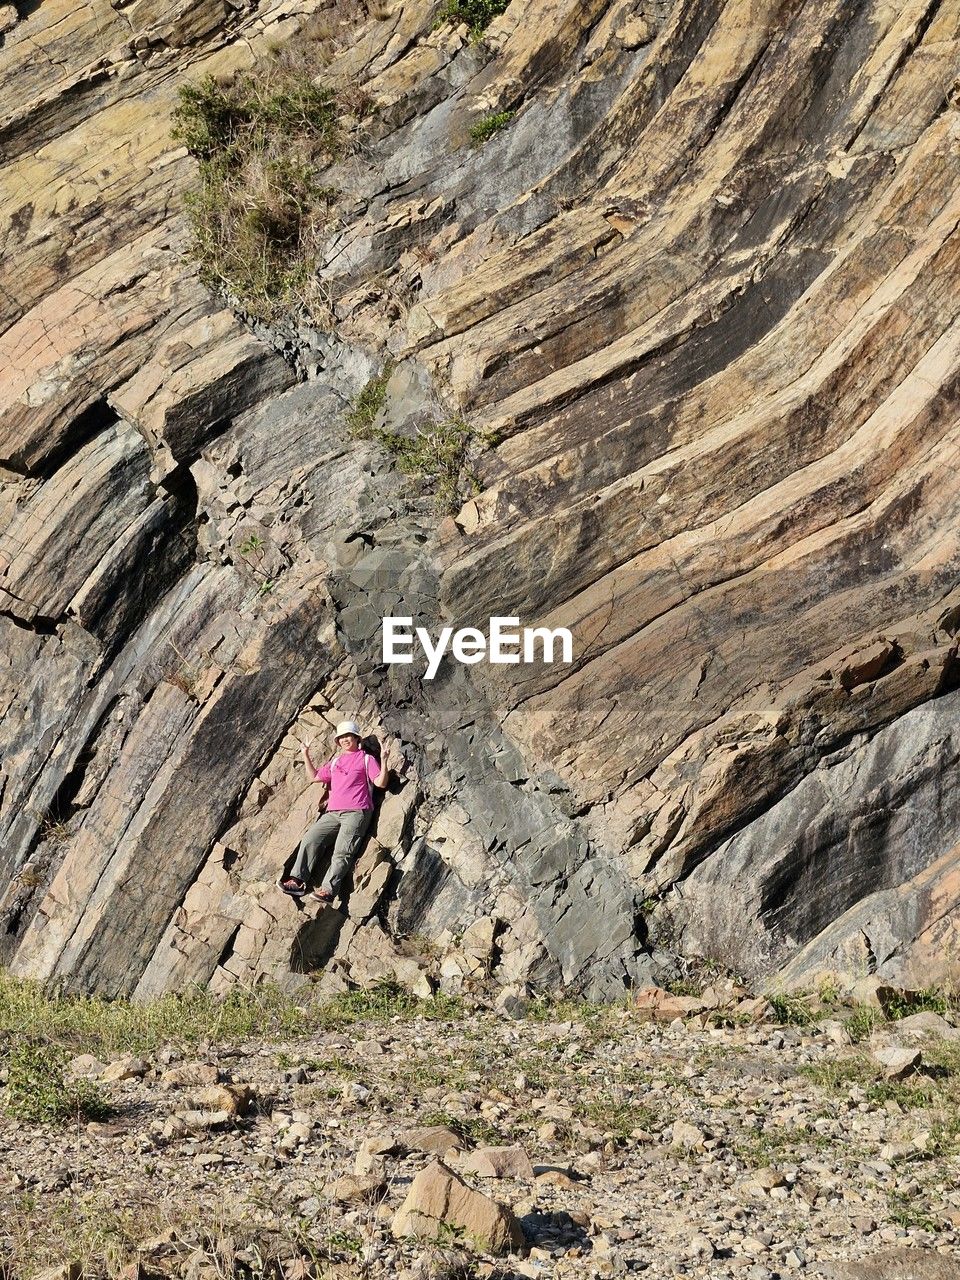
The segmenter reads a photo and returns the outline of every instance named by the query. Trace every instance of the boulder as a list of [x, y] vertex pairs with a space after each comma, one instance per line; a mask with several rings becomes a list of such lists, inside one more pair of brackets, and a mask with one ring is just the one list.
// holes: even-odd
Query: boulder
[[128, 1054], [109, 1063], [103, 1072], [101, 1077], [105, 1082], [118, 1081], [143, 1077], [149, 1069], [148, 1064], [141, 1059]]
[[921, 1068], [922, 1056], [919, 1049], [911, 1049], [896, 1045], [889, 1045], [874, 1049], [871, 1054], [874, 1061], [883, 1068], [884, 1079], [896, 1081], [902, 1080], [918, 1072]]
[[463, 1139], [456, 1131], [441, 1125], [415, 1128], [398, 1134], [398, 1143], [407, 1150], [439, 1155], [463, 1151], [466, 1145]]
[[87, 1053], [76, 1056], [69, 1062], [66, 1074], [69, 1079], [102, 1079], [108, 1067], [92, 1054]]
[[460, 1165], [462, 1172], [488, 1178], [512, 1178], [532, 1182], [534, 1175], [533, 1167], [524, 1147], [517, 1145], [510, 1146], [482, 1147], [471, 1153]]
[[209, 1087], [196, 1096], [195, 1101], [198, 1107], [204, 1110], [225, 1112], [229, 1116], [245, 1116], [254, 1104], [256, 1096], [254, 1087], [244, 1084], [223, 1084]]
[[524, 1236], [518, 1221], [508, 1209], [483, 1193], [471, 1189], [450, 1169], [440, 1161], [434, 1161], [417, 1175], [403, 1204], [393, 1219], [392, 1230], [395, 1237], [416, 1236], [438, 1239], [448, 1239], [451, 1232], [460, 1233], [485, 1253], [498, 1254], [518, 1251], [524, 1246]]
[[691, 1017], [705, 1011], [708, 1007], [706, 1002], [697, 997], [674, 995], [660, 987], [645, 987], [637, 991], [633, 999], [633, 1008], [640, 1019], [669, 1023], [678, 1018]]
[[704, 1143], [707, 1135], [698, 1127], [678, 1118], [673, 1124], [671, 1146], [676, 1148], [699, 1151], [704, 1149]]
[[908, 1016], [899, 1020], [896, 1025], [897, 1034], [908, 1034], [919, 1038], [934, 1037], [953, 1040], [960, 1038], [960, 1029], [952, 1025], [941, 1015], [930, 1010], [925, 1010]]
[[367, 1205], [378, 1203], [386, 1195], [387, 1185], [383, 1178], [373, 1174], [344, 1174], [325, 1186], [324, 1193], [332, 1199], [344, 1204]]
[[189, 1087], [210, 1086], [218, 1083], [221, 1078], [221, 1070], [216, 1064], [201, 1062], [190, 1062], [171, 1067], [162, 1072], [160, 1078], [161, 1083], [174, 1087]]
[[960, 1280], [960, 1260], [950, 1255], [940, 1253], [932, 1249], [904, 1247], [892, 1247], [859, 1260], [831, 1263], [826, 1271], [831, 1280]]

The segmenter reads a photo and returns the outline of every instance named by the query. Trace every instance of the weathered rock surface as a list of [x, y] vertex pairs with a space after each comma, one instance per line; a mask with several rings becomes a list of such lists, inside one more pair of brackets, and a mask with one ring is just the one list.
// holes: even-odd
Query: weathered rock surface
[[509, 1210], [481, 1192], [473, 1190], [438, 1160], [418, 1173], [411, 1186], [406, 1199], [394, 1217], [392, 1227], [394, 1234], [399, 1237], [411, 1235], [427, 1238], [449, 1238], [450, 1233], [460, 1232], [485, 1252], [496, 1254], [515, 1251], [523, 1247], [524, 1239], [522, 1229]]
[[512, 1178], [531, 1182], [534, 1177], [534, 1169], [526, 1152], [519, 1144], [510, 1146], [484, 1147], [479, 1149], [466, 1158], [462, 1167], [463, 1172], [472, 1173], [480, 1177], [497, 1179]]
[[[0, 958], [16, 971], [118, 995], [279, 978], [290, 986], [320, 967], [330, 988], [390, 975], [422, 991], [483, 976], [610, 996], [658, 978], [677, 946], [725, 960], [754, 977], [845, 969], [905, 982], [950, 977], [957, 919], [958, 782], [957, 391], [960, 368], [958, 9], [955, 3], [542, 0], [511, 4], [478, 44], [436, 18], [435, 3], [327, 6], [315, 0], [161, 6], [50, 1], [0, 12], [0, 753]], [[332, 31], [327, 81], [362, 88], [375, 106], [360, 145], [322, 176], [341, 195], [319, 258], [328, 320], [248, 327], [195, 280], [183, 210], [195, 163], [169, 135], [179, 85], [245, 69], [321, 14]], [[343, 911], [300, 909], [274, 885], [311, 815], [297, 751], [347, 714], [403, 739], [413, 767], [387, 800]], [[391, 613], [463, 625], [500, 615], [573, 630], [574, 664], [448, 668], [433, 685], [380, 659], [380, 618]], [[478, 491], [442, 522], [373, 444], [349, 439], [344, 411], [388, 355], [395, 361], [382, 420], [393, 431], [460, 414], [472, 429]], [[430, 980], [400, 936], [469, 936]], [[515, 114], [483, 147], [470, 146], [471, 126], [501, 111]]]
[[854, 1262], [837, 1264], [829, 1269], [832, 1280], [957, 1280], [960, 1275], [960, 1261], [952, 1256], [906, 1248], [889, 1248], [881, 1251], [871, 1257]]

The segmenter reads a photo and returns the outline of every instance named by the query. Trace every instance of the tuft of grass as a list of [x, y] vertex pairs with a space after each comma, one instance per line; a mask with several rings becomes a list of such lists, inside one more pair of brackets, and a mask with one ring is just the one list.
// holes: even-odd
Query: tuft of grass
[[253, 990], [236, 988], [220, 998], [196, 987], [143, 1004], [94, 997], [53, 994], [34, 981], [15, 979], [0, 969], [0, 1039], [38, 1041], [73, 1052], [146, 1054], [169, 1042], [187, 1046], [202, 1042], [235, 1044], [272, 1034], [291, 1038], [312, 1036], [317, 1030], [336, 1029], [361, 1022], [401, 1019], [459, 1020], [464, 1014], [461, 1000], [441, 994], [427, 1001], [414, 996], [392, 981], [383, 981], [369, 990], [346, 992], [332, 999], [301, 1005], [278, 988], [265, 984]]
[[633, 1101], [615, 1092], [603, 1092], [586, 1102], [577, 1115], [621, 1143], [629, 1139], [634, 1129], [649, 1129], [658, 1123], [658, 1117], [650, 1107]]
[[818, 1063], [803, 1065], [798, 1068], [798, 1074], [806, 1077], [822, 1088], [831, 1091], [843, 1090], [854, 1084], [866, 1085], [876, 1078], [875, 1071], [864, 1057], [849, 1057], [835, 1060], [831, 1059]]
[[844, 1024], [848, 1033], [854, 1042], [859, 1042], [868, 1038], [875, 1027], [882, 1023], [883, 1017], [879, 1010], [866, 1005], [861, 1005], [856, 1007]]
[[510, 0], [447, 0], [435, 25], [440, 26], [446, 24], [456, 25], [465, 24], [469, 27], [471, 39], [475, 42], [479, 41], [493, 19], [506, 11]]
[[337, 193], [318, 181], [318, 168], [340, 155], [339, 105], [331, 91], [315, 84], [306, 72], [276, 63], [237, 76], [227, 87], [210, 76], [181, 88], [174, 116], [173, 138], [186, 146], [199, 162], [199, 188], [187, 194], [185, 204], [193, 235], [193, 255], [205, 284], [234, 295], [251, 314], [269, 320], [306, 299], [314, 262], [314, 243], [318, 230], [326, 225]]
[[218, 1043], [243, 1041], [270, 1031], [292, 1035], [310, 1033], [312, 1011], [298, 1006], [291, 998], [267, 984], [252, 991], [236, 989], [221, 998], [197, 988], [169, 995], [147, 1004], [133, 1004], [124, 999], [108, 1000], [93, 996], [65, 995], [48, 991], [38, 982], [16, 979], [0, 969], [0, 1039], [30, 1037], [76, 1052], [146, 1054], [165, 1043], [196, 1044], [204, 1040]]
[[481, 1117], [470, 1117], [456, 1116], [441, 1110], [426, 1113], [419, 1118], [420, 1124], [426, 1127], [433, 1126], [442, 1126], [457, 1134], [466, 1143], [477, 1145], [495, 1146], [504, 1144], [504, 1136], [502, 1132], [488, 1123]]
[[924, 1069], [904, 1081], [890, 1081], [882, 1078], [879, 1067], [863, 1054], [801, 1067], [799, 1072], [829, 1092], [845, 1092], [855, 1085], [862, 1087], [865, 1100], [877, 1107], [893, 1101], [905, 1112], [921, 1115], [931, 1134], [930, 1143], [917, 1158], [954, 1155], [960, 1150], [960, 1046], [955, 1041], [928, 1041], [923, 1048]]
[[442, 420], [431, 420], [419, 425], [412, 436], [367, 426], [362, 429], [363, 438], [375, 440], [393, 456], [397, 468], [414, 483], [420, 493], [432, 494], [437, 512], [444, 515], [453, 513], [458, 508], [463, 491], [477, 492], [479, 487], [476, 478], [467, 469], [467, 454], [475, 434], [470, 425], [459, 415]]
[[345, 419], [349, 432], [355, 439], [374, 439], [373, 425], [385, 404], [387, 387], [393, 368], [393, 362], [388, 362], [379, 374], [371, 378], [360, 392], [351, 408], [347, 413]]
[[516, 111], [504, 111], [486, 116], [473, 125], [470, 130], [471, 145], [475, 148], [480, 148], [492, 137], [506, 126], [516, 115]]
[[887, 1194], [888, 1215], [892, 1223], [907, 1230], [919, 1229], [935, 1233], [940, 1230], [941, 1224], [930, 1212], [929, 1199], [923, 1194], [892, 1191]]
[[4, 1101], [6, 1112], [16, 1119], [31, 1123], [54, 1123], [105, 1118], [112, 1110], [103, 1092], [91, 1081], [67, 1081], [65, 1077], [66, 1054], [55, 1046], [29, 1041], [18, 1041], [6, 1057], [7, 1080]]
[[773, 993], [766, 996], [774, 1012], [777, 1023], [781, 1025], [810, 1026], [817, 1020], [817, 1016], [811, 1008], [809, 998], [800, 993]]
[[275, 1280], [284, 1275], [327, 1276], [346, 1261], [356, 1265], [359, 1236], [344, 1227], [339, 1215], [331, 1211], [313, 1222], [283, 1220], [273, 1203], [263, 1205], [264, 1217], [259, 1221], [243, 1206], [185, 1196], [175, 1202], [157, 1200], [148, 1188], [132, 1187], [130, 1202], [121, 1207], [96, 1192], [60, 1201], [27, 1193], [6, 1198], [0, 1232], [9, 1274], [25, 1280], [42, 1272], [86, 1277], [165, 1276], [237, 1277], [246, 1280]]
[[428, 1000], [418, 998], [392, 980], [384, 980], [367, 989], [344, 992], [319, 1006], [316, 1011], [319, 1026], [325, 1029], [336, 1029], [359, 1022], [391, 1020], [396, 1017], [406, 1021], [417, 1016], [438, 1021], [457, 1021], [464, 1015], [462, 1001], [456, 997], [440, 994]]
[[831, 1138], [818, 1134], [812, 1127], [803, 1124], [788, 1127], [770, 1128], [742, 1134], [728, 1146], [734, 1157], [749, 1168], [763, 1168], [783, 1161], [798, 1158], [798, 1152], [809, 1147], [828, 1149], [832, 1144]]

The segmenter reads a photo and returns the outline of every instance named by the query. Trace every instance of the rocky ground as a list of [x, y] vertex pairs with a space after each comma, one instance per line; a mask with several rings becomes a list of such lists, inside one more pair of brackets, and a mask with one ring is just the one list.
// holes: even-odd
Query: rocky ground
[[[149, 1053], [76, 1054], [69, 1074], [90, 1079], [115, 1108], [108, 1118], [54, 1125], [0, 1118], [0, 1258], [4, 1276], [25, 1276], [54, 1265], [84, 1264], [88, 1274], [223, 1276], [515, 1277], [702, 1276], [960, 1276], [959, 1018], [926, 1010], [889, 1022], [877, 1011], [747, 999], [728, 988], [695, 1000], [646, 993], [620, 1008], [531, 1004], [498, 1009], [482, 1001], [338, 998], [311, 1031], [153, 1047]], [[897, 1261], [904, 1246], [914, 1271]]]

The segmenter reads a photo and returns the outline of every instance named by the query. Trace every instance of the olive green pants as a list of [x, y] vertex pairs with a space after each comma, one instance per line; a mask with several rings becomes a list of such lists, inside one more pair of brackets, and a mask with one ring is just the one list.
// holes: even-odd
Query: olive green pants
[[334, 845], [330, 863], [320, 889], [336, 894], [343, 879], [349, 870], [363, 843], [372, 815], [372, 810], [326, 810], [302, 837], [291, 875], [309, 884], [312, 879], [321, 854], [333, 838]]

